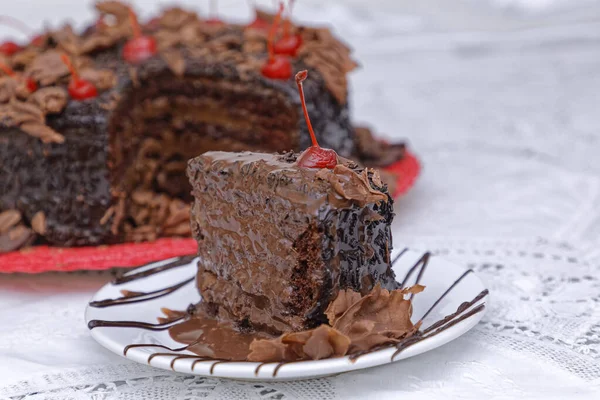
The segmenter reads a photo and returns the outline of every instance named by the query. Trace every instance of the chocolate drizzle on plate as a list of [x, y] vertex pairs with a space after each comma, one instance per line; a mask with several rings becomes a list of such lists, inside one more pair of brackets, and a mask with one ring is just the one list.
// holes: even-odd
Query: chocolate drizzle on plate
[[[392, 346], [385, 345], [348, 355], [351, 362], [355, 362], [361, 356], [385, 349], [395, 347], [396, 351], [391, 355], [391, 361], [408, 347], [439, 334], [484, 310], [485, 303], [477, 304], [487, 296], [489, 292], [486, 288], [471, 300], [461, 304], [454, 313], [450, 314], [422, 329], [420, 328], [423, 322], [448, 294], [454, 290], [473, 270], [469, 269], [462, 274], [440, 295], [414, 326], [417, 330], [414, 334]], [[176, 348], [158, 344], [130, 344], [124, 348], [123, 355], [127, 357], [127, 353], [131, 348], [152, 347], [164, 349], [169, 352], [160, 352], [149, 355], [148, 364], [156, 357], [172, 357], [170, 366], [174, 371], [175, 361], [185, 359], [192, 359], [191, 370], [193, 371], [197, 363], [212, 361], [209, 373], [213, 375], [216, 366], [223, 363], [241, 362], [245, 361], [226, 359], [195, 354], [177, 354], [184, 351], [190, 351], [193, 346], [202, 345], [202, 339], [198, 338], [184, 346]], [[194, 276], [175, 285], [146, 293], [129, 293], [120, 298], [90, 302], [91, 307], [107, 307], [116, 305], [136, 303], [156, 299], [170, 294], [192, 281]], [[156, 324], [136, 321], [115, 321], [93, 320], [88, 323], [89, 329], [104, 327], [121, 327], [136, 328], [157, 331], [163, 331], [181, 325], [189, 320], [190, 311], [166, 322]], [[197, 256], [183, 256], [163, 265], [138, 272], [133, 272], [116, 279], [113, 284], [118, 285], [147, 277], [177, 267], [187, 265]], [[405, 288], [408, 281], [415, 272], [417, 273], [415, 284], [420, 282], [429, 264], [431, 253], [424, 253], [408, 270], [401, 282], [401, 288]], [[257, 377], [260, 369], [267, 364], [276, 364], [272, 373], [274, 378], [282, 366], [287, 364], [306, 361], [298, 360], [282, 362], [266, 362], [258, 363], [254, 372]], [[392, 260], [392, 265], [399, 261], [408, 249], [404, 249]]]
[[166, 288], [161, 289], [145, 293], [146, 292], [130, 292], [124, 293], [124, 296], [114, 299], [109, 299], [98, 301], [93, 301], [88, 304], [92, 307], [101, 308], [142, 302], [155, 299], [166, 296], [172, 293], [195, 280], [195, 277], [191, 277], [181, 282]]
[[177, 258], [173, 261], [166, 264], [145, 270], [138, 272], [131, 271], [121, 276], [116, 278], [112, 283], [114, 285], [119, 285], [139, 279], [151, 276], [155, 274], [169, 270], [178, 267], [184, 266], [189, 264], [196, 256], [194, 255], [189, 255], [183, 256]]

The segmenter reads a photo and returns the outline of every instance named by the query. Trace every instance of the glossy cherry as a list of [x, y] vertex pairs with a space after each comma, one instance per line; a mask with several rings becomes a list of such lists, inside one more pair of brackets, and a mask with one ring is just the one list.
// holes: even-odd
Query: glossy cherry
[[69, 95], [73, 98], [77, 100], [83, 100], [95, 97], [98, 95], [97, 88], [90, 82], [86, 80], [80, 78], [76, 70], [67, 56], [63, 54], [61, 57], [62, 60], [68, 68], [71, 74], [71, 80], [68, 86]]
[[299, 48], [302, 44], [302, 39], [300, 35], [288, 35], [290, 36], [285, 36], [278, 40], [274, 45], [274, 50], [275, 54], [286, 55], [293, 57], [295, 57]]
[[25, 85], [29, 92], [31, 93], [37, 90], [37, 85], [35, 81], [30, 78], [22, 78], [22, 76], [18, 75], [7, 65], [3, 63], [0, 63], [0, 70], [1, 70], [7, 75], [17, 80], [24, 80]]
[[276, 79], [285, 80], [289, 79], [292, 75], [292, 67], [290, 62], [288, 58], [283, 56], [275, 56], [269, 59], [261, 68], [261, 73], [266, 77], [272, 79]]
[[319, 146], [313, 129], [310, 120], [307, 110], [303, 89], [302, 82], [307, 78], [308, 72], [304, 70], [297, 73], [295, 77], [306, 122], [311, 138], [312, 146], [300, 154], [297, 160], [297, 165], [302, 167], [313, 168], [323, 168], [332, 169], [338, 164], [338, 157], [336, 152], [331, 149], [325, 149]]
[[267, 43], [269, 57], [261, 69], [263, 76], [272, 79], [288, 80], [292, 74], [292, 69], [291, 64], [288, 58], [283, 56], [275, 56], [273, 46], [273, 41], [283, 10], [283, 5], [281, 2], [280, 5], [279, 10], [275, 17], [269, 33]]
[[4, 54], [6, 56], [11, 56], [21, 50], [21, 46], [20, 46], [14, 42], [10, 41], [7, 41], [0, 44], [0, 53]]
[[122, 55], [127, 62], [133, 64], [138, 64], [154, 56], [157, 52], [157, 47], [156, 40], [150, 36], [142, 35], [137, 18], [132, 9], [129, 9], [129, 19], [134, 33], [134, 37], [126, 42], [123, 48]]

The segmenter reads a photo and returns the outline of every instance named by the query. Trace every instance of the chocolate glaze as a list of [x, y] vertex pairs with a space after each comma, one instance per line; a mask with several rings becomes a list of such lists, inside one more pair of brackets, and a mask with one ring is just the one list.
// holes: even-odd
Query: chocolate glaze
[[393, 217], [393, 201], [376, 176], [346, 159], [331, 171], [296, 167], [294, 154], [278, 155], [245, 152], [241, 153], [209, 152], [189, 161], [188, 174], [196, 200], [192, 208], [192, 232], [198, 242], [200, 258], [198, 277], [199, 290], [206, 302], [217, 304], [222, 312], [236, 322], [276, 334], [286, 331], [298, 331], [317, 326], [325, 320], [323, 313], [329, 302], [337, 296], [338, 290], [349, 288], [366, 294], [378, 283], [388, 290], [398, 287], [390, 266], [391, 237], [390, 224]]
[[[173, 369], [175, 362], [180, 359], [195, 359], [191, 366], [192, 370], [198, 362], [212, 362], [209, 373], [213, 375], [216, 365], [229, 362], [240, 362], [205, 355], [177, 354], [182, 351], [198, 351], [197, 344], [204, 343], [202, 335], [199, 337], [190, 330], [186, 330], [184, 324], [194, 319], [182, 317], [163, 324], [150, 324], [133, 321], [91, 321], [88, 325], [89, 329], [100, 327], [126, 327], [157, 330], [169, 329], [172, 337], [176, 337], [186, 345], [179, 348], [170, 348], [166, 346], [154, 344], [133, 344], [125, 347], [124, 352], [125, 357], [130, 348], [145, 347], [156, 347], [165, 349], [170, 352], [156, 353], [149, 356], [148, 363], [154, 358], [160, 356], [173, 357], [169, 366]], [[440, 333], [468, 318], [480, 312], [485, 308], [485, 304], [474, 305], [483, 299], [489, 294], [487, 288], [470, 301], [462, 303], [455, 312], [433, 323], [426, 328], [417, 330], [413, 335], [394, 346], [396, 350], [391, 357], [392, 361], [400, 352], [417, 343]], [[468, 270], [443, 292], [419, 321], [422, 321], [440, 302], [446, 295], [456, 288], [458, 284], [472, 271]], [[402, 281], [406, 282], [412, 273], [420, 266], [419, 276], [428, 265], [425, 260], [429, 260], [424, 254], [407, 272]], [[350, 360], [354, 361], [363, 355], [388, 348], [393, 346], [381, 346], [367, 351], [349, 354]], [[152, 269], [149, 275], [144, 270], [144, 274], [134, 273], [131, 280], [140, 279], [164, 271], [162, 270]], [[274, 378], [282, 366], [292, 362], [281, 362], [276, 364], [273, 374]], [[259, 363], [254, 371], [256, 376], [264, 365], [273, 363]], [[223, 323], [213, 319], [214, 327], [220, 330]], [[199, 324], [206, 323], [208, 318], [202, 317], [202, 321], [191, 322], [192, 326]], [[395, 264], [408, 249], [404, 249], [399, 255], [393, 259]], [[207, 349], [206, 344], [199, 348], [206, 354]], [[232, 328], [231, 323], [225, 322], [228, 330]], [[236, 335], [244, 335], [240, 330], [235, 330]], [[211, 338], [223, 337], [221, 335], [215, 335]], [[176, 335], [171, 334], [176, 328]], [[421, 326], [419, 322], [414, 327]], [[261, 333], [264, 337], [269, 335]], [[243, 359], [238, 356], [234, 358]], [[243, 341], [247, 342], [248, 337]], [[209, 348], [212, 343], [208, 343]]]

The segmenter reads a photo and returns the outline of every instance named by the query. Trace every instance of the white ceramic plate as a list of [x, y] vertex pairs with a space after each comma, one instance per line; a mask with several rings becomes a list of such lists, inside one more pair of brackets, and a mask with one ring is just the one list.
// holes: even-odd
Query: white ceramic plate
[[[462, 267], [437, 257], [431, 257], [419, 281], [427, 288], [413, 298], [413, 323], [422, 318], [435, 302], [439, 302], [423, 321], [421, 331], [451, 314], [456, 313], [461, 303], [472, 302], [471, 306], [463, 310], [441, 330], [434, 329], [422, 335], [423, 339], [400, 350], [393, 346], [365, 354], [353, 360], [348, 357], [280, 364], [276, 363], [265, 363], [256, 371], [260, 363], [252, 362], [232, 362], [218, 363], [213, 360], [197, 361], [193, 358], [179, 358], [173, 361], [177, 356], [194, 354], [186, 351], [152, 357], [150, 364], [155, 367], [184, 373], [241, 379], [278, 380], [304, 379], [334, 374], [381, 365], [411, 357], [438, 347], [462, 335], [478, 323], [485, 312], [484, 303], [489, 300], [484, 285], [474, 273], [469, 273]], [[157, 322], [156, 317], [162, 316], [161, 307], [177, 310], [185, 310], [189, 304], [201, 301], [193, 281], [168, 295], [152, 300], [103, 308], [88, 306], [85, 313], [86, 324], [93, 320]], [[184, 346], [172, 340], [167, 331], [155, 331], [126, 327], [97, 327], [91, 330], [92, 337], [109, 350], [123, 357], [126, 345], [138, 343], [161, 344], [171, 349]], [[196, 259], [181, 266], [140, 279], [118, 285], [108, 284], [99, 290], [92, 300], [96, 301], [121, 297], [120, 291], [124, 289], [137, 292], [150, 292], [176, 284], [194, 276], [196, 271]], [[393, 268], [400, 283], [411, 268], [418, 264], [423, 254], [408, 250], [396, 253], [401, 255]], [[147, 364], [151, 355], [168, 351], [157, 347], [136, 347], [128, 350], [126, 357], [140, 363]], [[171, 259], [144, 266], [127, 273], [127, 275], [173, 262], [178, 259]], [[421, 270], [418, 266], [406, 283], [411, 286]], [[454, 288], [440, 300], [440, 296], [454, 283]], [[464, 275], [463, 279], [456, 283], [457, 279]]]

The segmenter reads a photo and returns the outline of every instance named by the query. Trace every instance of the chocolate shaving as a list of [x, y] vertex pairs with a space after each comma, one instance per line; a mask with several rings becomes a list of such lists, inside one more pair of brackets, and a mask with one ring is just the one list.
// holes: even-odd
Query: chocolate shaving
[[327, 87], [340, 104], [345, 104], [347, 100], [348, 84], [346, 74], [357, 67], [357, 63], [350, 57], [351, 52], [350, 48], [345, 45], [332, 35], [329, 29], [325, 28], [301, 28], [300, 31], [303, 41], [303, 45], [299, 48], [298, 55], [306, 64], [320, 72], [324, 79]]
[[9, 231], [13, 227], [20, 223], [22, 218], [20, 211], [13, 209], [9, 209], [11, 210], [6, 210], [0, 213], [0, 234], [3, 234]]
[[169, 49], [161, 52], [161, 56], [175, 76], [181, 77], [184, 75], [186, 67], [185, 59], [179, 50], [173, 49]]
[[117, 20], [117, 22], [126, 22], [128, 19], [129, 11], [129, 7], [125, 3], [118, 1], [100, 1], [95, 4], [95, 7], [100, 13], [105, 14], [113, 15]]
[[65, 52], [70, 54], [77, 55], [81, 54], [81, 40], [79, 36], [74, 32], [73, 28], [69, 25], [65, 25], [64, 27], [58, 30], [51, 32], [51, 36], [53, 40], [57, 43], [57, 48]]
[[174, 7], [168, 9], [164, 11], [158, 22], [160, 26], [168, 30], [179, 30], [183, 26], [188, 24], [199, 20], [196, 14], [183, 9], [178, 7]]
[[27, 246], [31, 244], [35, 239], [35, 234], [28, 228], [22, 224], [13, 227], [9, 229], [6, 233], [0, 234], [0, 253], [13, 251]]
[[97, 89], [103, 91], [112, 88], [116, 85], [117, 79], [115, 74], [111, 70], [103, 69], [100, 70], [91, 68], [85, 68], [80, 71], [81, 78], [86, 80], [93, 84]]
[[363, 207], [367, 204], [374, 203], [381, 201], [388, 202], [388, 196], [382, 192], [375, 189], [370, 184], [367, 170], [365, 168], [360, 174], [342, 164], [338, 164], [333, 170], [325, 169], [320, 169], [315, 176], [319, 179], [329, 181], [335, 193], [345, 199], [355, 201], [359, 206]]
[[25, 70], [25, 75], [33, 79], [43, 86], [48, 86], [57, 83], [60, 79], [69, 75], [69, 71], [67, 67], [61, 59], [61, 52], [56, 50], [50, 50], [41, 54], [36, 58], [33, 61]]
[[312, 359], [315, 360], [331, 357], [335, 357], [344, 356], [348, 351], [350, 344], [350, 339], [339, 331], [327, 325], [322, 325], [317, 328], [308, 331], [287, 333], [275, 339], [264, 339], [254, 340], [250, 345], [250, 353], [248, 356], [248, 361], [270, 362], [281, 361], [292, 361]]
[[34, 216], [31, 221], [31, 226], [34, 232], [35, 232], [41, 235], [44, 235], [46, 230], [46, 218], [44, 212], [40, 211], [34, 215]]
[[65, 140], [64, 136], [55, 131], [48, 126], [42, 123], [31, 122], [27, 122], [20, 125], [20, 129], [31, 136], [39, 138], [42, 142], [47, 143], [63, 143]]
[[60, 113], [66, 105], [67, 101], [67, 94], [66, 90], [60, 87], [47, 87], [36, 90], [27, 101], [34, 104], [45, 114], [49, 114]]
[[356, 147], [357, 157], [362, 160], [365, 165], [374, 167], [381, 166], [386, 166], [394, 163], [404, 157], [406, 150], [404, 144], [390, 144], [380, 140], [375, 139], [370, 129], [365, 127], [356, 127], [355, 129]]
[[412, 312], [412, 305], [410, 299], [405, 299], [405, 295], [419, 293], [425, 288], [421, 285], [390, 291], [383, 289], [379, 284], [370, 292], [364, 296], [349, 289], [340, 291], [334, 301], [330, 303], [325, 313], [331, 326], [324, 324], [312, 330], [287, 333], [272, 339], [255, 339], [250, 345], [250, 353], [247, 357], [248, 361], [275, 362], [322, 359], [332, 357], [339, 357], [354, 352], [368, 350], [381, 345], [395, 343], [414, 334], [416, 330], [410, 319]]
[[[40, 48], [36, 47], [27, 47], [18, 52], [11, 57], [11, 63], [13, 68], [23, 67], [30, 64], [40, 53]], [[4, 63], [8, 65], [10, 63], [0, 60]]]
[[326, 311], [330, 324], [336, 329], [351, 339], [350, 352], [366, 350], [383, 344], [394, 343], [413, 334], [415, 330], [410, 318], [412, 313], [412, 305], [410, 300], [403, 298], [408, 294], [415, 294], [420, 292], [425, 288], [419, 284], [405, 289], [390, 291], [383, 289], [378, 283], [370, 293], [356, 301], [357, 297], [352, 294], [342, 293], [331, 303]]
[[15, 79], [11, 77], [5, 76], [0, 77], [0, 103], [4, 103], [8, 102], [16, 96], [16, 89], [17, 83]]

